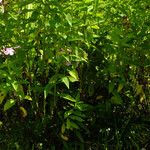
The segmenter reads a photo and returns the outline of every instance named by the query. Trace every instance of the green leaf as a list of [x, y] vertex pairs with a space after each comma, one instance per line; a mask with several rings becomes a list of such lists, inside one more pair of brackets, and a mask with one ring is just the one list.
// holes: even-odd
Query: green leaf
[[123, 102], [119, 94], [117, 93], [115, 93], [114, 96], [111, 97], [111, 101], [112, 103], [117, 105], [121, 105]]
[[64, 123], [63, 123], [61, 127], [61, 133], [64, 134], [65, 132], [66, 127]]
[[75, 123], [69, 119], [67, 119], [66, 126], [67, 124], [66, 128], [69, 129], [71, 129], [76, 128], [74, 129], [79, 129], [79, 126]]
[[79, 80], [78, 73], [76, 70], [72, 70], [70, 71], [69, 72], [70, 76], [71, 76], [76, 80], [78, 81]]
[[73, 120], [80, 121], [78, 122], [83, 122], [84, 121], [81, 117], [73, 115], [72, 114], [69, 118]]
[[73, 112], [73, 110], [69, 110], [64, 113], [64, 118], [66, 118], [72, 114]]
[[94, 25], [90, 27], [93, 29], [99, 29], [99, 26], [98, 25]]
[[78, 81], [78, 80], [71, 76], [68, 76], [68, 77], [70, 81], [70, 82], [74, 82]]
[[80, 111], [76, 110], [77, 111], [73, 111], [73, 114], [80, 117], [85, 118], [87, 116], [85, 114]]
[[67, 87], [69, 90], [69, 81], [68, 77], [62, 77], [61, 79], [62, 81]]
[[16, 81], [14, 81], [11, 83], [14, 89], [17, 93], [20, 98], [23, 98], [24, 96], [23, 86]]
[[32, 98], [30, 96], [26, 95], [24, 99], [31, 101], [32, 101]]
[[52, 89], [54, 85], [53, 81], [51, 84], [51, 82], [47, 84], [44, 89], [44, 98], [45, 100], [47, 96], [51, 90], [51, 87]]
[[60, 96], [65, 99], [73, 102], [77, 102], [76, 101], [73, 97], [68, 94], [61, 94]]
[[120, 92], [123, 88], [123, 84], [120, 83], [118, 86], [117, 92]]
[[93, 2], [93, 0], [85, 0], [85, 3], [89, 3]]
[[114, 82], [110, 82], [109, 85], [109, 93], [112, 93], [114, 89]]
[[0, 105], [2, 103], [7, 94], [5, 91], [1, 91], [0, 94]]
[[23, 118], [27, 116], [27, 110], [23, 107], [21, 105], [20, 110], [21, 114]]
[[92, 84], [88, 86], [88, 90], [89, 96], [92, 96], [94, 93], [94, 84], [93, 86]]
[[86, 62], [88, 61], [84, 58], [76, 55], [70, 55], [72, 61], [80, 62], [84, 61], [82, 62]]
[[120, 41], [121, 34], [122, 34], [120, 29], [119, 28], [115, 28], [112, 32], [110, 36], [111, 36], [112, 41], [115, 42], [119, 43]]
[[16, 101], [14, 99], [10, 99], [5, 103], [4, 107], [4, 111], [8, 110], [9, 109], [13, 106], [15, 105]]
[[142, 85], [137, 84], [136, 87], [136, 95], [138, 95], [142, 93], [143, 93]]
[[88, 104], [86, 104], [82, 102], [77, 102], [75, 105], [75, 107], [81, 111], [85, 111], [91, 109], [92, 107]]
[[18, 88], [19, 86], [17, 82], [18, 81], [14, 81], [12, 84], [12, 85], [16, 92], [17, 90], [18, 92]]
[[3, 125], [3, 122], [1, 120], [0, 123], [0, 129]]
[[84, 140], [80, 132], [81, 131], [76, 131], [76, 134], [79, 139], [83, 144], [84, 142]]
[[66, 19], [69, 25], [72, 27], [72, 18], [70, 14], [68, 13], [69, 14], [65, 14]]

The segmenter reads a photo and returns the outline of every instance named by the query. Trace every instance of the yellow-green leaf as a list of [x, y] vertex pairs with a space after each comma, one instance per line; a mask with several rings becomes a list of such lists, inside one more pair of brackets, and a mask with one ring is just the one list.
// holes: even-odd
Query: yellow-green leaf
[[14, 99], [11, 99], [7, 100], [7, 101], [4, 106], [4, 111], [8, 110], [9, 109], [13, 106], [15, 105], [16, 101]]
[[0, 121], [0, 129], [2, 127], [3, 123], [4, 122]]
[[78, 80], [71, 76], [68, 76], [68, 77], [70, 81], [70, 82], [74, 82], [78, 81]]
[[121, 84], [119, 84], [117, 91], [118, 92], [119, 92], [123, 89], [123, 85]]
[[68, 77], [64, 77], [61, 79], [62, 81], [67, 87], [69, 90], [69, 81]]
[[138, 95], [142, 93], [143, 93], [142, 85], [137, 84], [136, 89], [136, 95]]
[[61, 133], [61, 138], [66, 141], [70, 140], [69, 139], [68, 137], [62, 134]]
[[76, 100], [71, 96], [67, 94], [61, 94], [61, 97], [67, 100], [74, 102], [76, 102]]
[[63, 122], [61, 129], [61, 133], [64, 134], [65, 132], [65, 128], [66, 130], [65, 124]]
[[76, 70], [73, 70], [69, 71], [70, 76], [71, 76], [78, 81], [79, 80], [78, 73]]
[[21, 106], [20, 109], [20, 110], [22, 117], [26, 117], [27, 116], [27, 112], [25, 108]]
[[31, 101], [32, 101], [32, 98], [28, 95], [26, 95], [24, 99]]

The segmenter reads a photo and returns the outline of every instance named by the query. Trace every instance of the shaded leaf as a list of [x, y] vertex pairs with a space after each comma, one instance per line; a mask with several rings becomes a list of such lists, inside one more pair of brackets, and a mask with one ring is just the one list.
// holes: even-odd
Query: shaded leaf
[[70, 140], [69, 139], [68, 137], [62, 134], [61, 133], [61, 138], [66, 141]]
[[2, 103], [7, 94], [5, 91], [1, 91], [0, 94], [0, 105]]
[[110, 82], [109, 85], [109, 93], [112, 93], [114, 89], [114, 82]]
[[68, 13], [69, 14], [65, 14], [66, 19], [69, 25], [72, 27], [72, 18], [70, 14]]
[[61, 133], [64, 134], [65, 132], [66, 127], [64, 123], [63, 123], [61, 127]]
[[114, 104], [121, 105], [123, 102], [119, 94], [115, 94], [115, 95], [111, 97], [111, 102]]
[[74, 129], [79, 129], [79, 126], [75, 123], [69, 119], [68, 118], [66, 123], [67, 125], [67, 129], [71, 129], [76, 128]]
[[81, 117], [73, 115], [72, 114], [69, 118], [73, 120], [80, 121], [78, 122], [83, 122], [84, 121]]
[[88, 104], [86, 104], [82, 102], [77, 102], [75, 105], [75, 107], [81, 111], [85, 111], [91, 109], [92, 107]]
[[120, 92], [123, 88], [123, 84], [119, 84], [117, 91], [118, 92]]
[[27, 116], [27, 112], [25, 108], [21, 106], [20, 109], [22, 117], [26, 117]]

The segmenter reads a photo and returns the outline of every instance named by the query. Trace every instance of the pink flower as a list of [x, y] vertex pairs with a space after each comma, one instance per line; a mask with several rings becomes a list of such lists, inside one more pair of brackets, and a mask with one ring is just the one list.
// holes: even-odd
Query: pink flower
[[5, 55], [12, 55], [10, 56], [14, 55], [15, 51], [13, 48], [5, 48], [0, 51]]

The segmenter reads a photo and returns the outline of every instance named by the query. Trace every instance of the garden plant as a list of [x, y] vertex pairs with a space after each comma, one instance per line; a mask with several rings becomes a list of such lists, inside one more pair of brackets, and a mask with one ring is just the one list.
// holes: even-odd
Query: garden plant
[[150, 149], [150, 0], [0, 0], [0, 150], [131, 150]]

